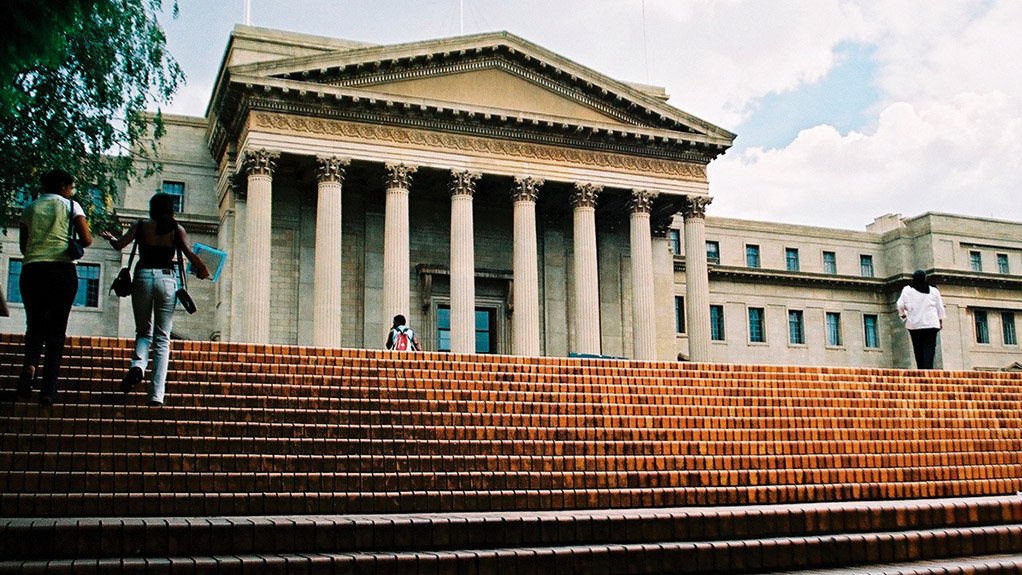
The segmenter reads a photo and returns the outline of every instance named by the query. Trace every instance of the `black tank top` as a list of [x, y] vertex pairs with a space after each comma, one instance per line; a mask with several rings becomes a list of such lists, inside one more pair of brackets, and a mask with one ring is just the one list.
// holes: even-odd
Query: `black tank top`
[[[175, 245], [168, 246], [158, 245], [151, 245], [141, 242], [138, 243], [139, 258], [136, 269], [172, 269], [174, 266], [174, 260], [177, 240], [175, 235], [173, 242]], [[172, 231], [167, 234], [175, 233]]]

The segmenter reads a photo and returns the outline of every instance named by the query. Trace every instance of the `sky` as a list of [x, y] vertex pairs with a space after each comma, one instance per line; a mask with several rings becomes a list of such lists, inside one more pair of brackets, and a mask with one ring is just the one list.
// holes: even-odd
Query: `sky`
[[[383, 44], [506, 30], [616, 79], [665, 86], [672, 106], [738, 134], [733, 147], [709, 165], [710, 215], [861, 230], [879, 216], [895, 212], [910, 217], [931, 211], [1022, 221], [1022, 9], [1020, 0], [250, 0], [250, 25]], [[170, 49], [188, 78], [165, 112], [203, 116], [231, 28], [244, 20], [244, 0], [178, 0], [179, 17], [162, 16]]]

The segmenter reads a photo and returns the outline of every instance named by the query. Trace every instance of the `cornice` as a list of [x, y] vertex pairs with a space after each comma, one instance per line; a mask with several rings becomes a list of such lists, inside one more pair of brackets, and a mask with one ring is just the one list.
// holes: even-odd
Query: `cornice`
[[[912, 274], [898, 274], [884, 278], [802, 272], [791, 272], [784, 270], [727, 266], [708, 264], [708, 275], [711, 280], [802, 287], [808, 285], [819, 287], [874, 291], [880, 290], [894, 292], [909, 284]], [[936, 269], [927, 271], [928, 278], [939, 287], [946, 286], [980, 287], [1018, 290], [1022, 291], [1022, 276], [968, 272], [946, 269]], [[675, 271], [685, 271], [685, 257], [675, 256]]]
[[[188, 233], [207, 235], [217, 235], [219, 228], [219, 218], [196, 214], [181, 213], [183, 214], [175, 214], [175, 218]], [[122, 229], [126, 229], [139, 220], [148, 218], [148, 210], [125, 208], [117, 208], [114, 215], [118, 224]]]
[[366, 123], [253, 111], [250, 116], [250, 129], [276, 133], [305, 133], [351, 140], [371, 140], [417, 146], [426, 149], [444, 149], [462, 152], [468, 151], [501, 156], [527, 158], [661, 175], [674, 179], [706, 183], [706, 167], [701, 164], [586, 150], [501, 139], [459, 135], [422, 129], [413, 129]]

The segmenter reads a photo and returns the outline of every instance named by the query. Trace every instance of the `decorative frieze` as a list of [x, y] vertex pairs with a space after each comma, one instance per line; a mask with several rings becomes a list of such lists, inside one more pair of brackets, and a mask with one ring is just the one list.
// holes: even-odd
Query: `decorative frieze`
[[482, 174], [466, 171], [462, 171], [452, 170], [452, 181], [450, 187], [451, 196], [473, 196], [475, 191], [475, 184], [480, 178]]
[[630, 213], [650, 213], [652, 207], [653, 201], [658, 195], [657, 191], [647, 190], [641, 190], [637, 189], [632, 191], [631, 197], [628, 204]]
[[571, 205], [576, 208], [581, 207], [588, 207], [595, 208], [599, 193], [603, 190], [603, 186], [589, 183], [576, 183], [574, 190], [571, 196]]
[[246, 150], [244, 154], [243, 166], [248, 175], [257, 175], [272, 176], [276, 167], [276, 163], [279, 158], [279, 152], [271, 151], [264, 148], [253, 150]]
[[712, 202], [712, 198], [708, 196], [687, 196], [683, 205], [683, 215], [686, 220], [693, 218], [705, 219], [706, 207]]
[[514, 186], [511, 191], [512, 201], [516, 202], [523, 201], [536, 202], [538, 198], [539, 189], [544, 183], [543, 179], [534, 178], [530, 176], [520, 177], [515, 176], [514, 179]]
[[413, 174], [417, 171], [417, 167], [404, 164], [394, 164], [386, 163], [385, 168], [387, 173], [384, 179], [386, 188], [391, 189], [397, 188], [406, 189], [410, 188]]
[[568, 164], [582, 165], [637, 173], [660, 175], [676, 179], [703, 183], [707, 182], [706, 166], [701, 164], [585, 150], [492, 138], [485, 138], [432, 131], [320, 118], [315, 118], [268, 112], [254, 111], [251, 115], [253, 128], [280, 133], [307, 133], [349, 140], [373, 140], [414, 146], [428, 150], [444, 149], [459, 152], [474, 152], [488, 155], [524, 158]]
[[319, 182], [333, 182], [342, 183], [346, 173], [346, 168], [350, 163], [350, 159], [331, 156], [329, 157], [316, 157], [317, 163], [316, 175]]

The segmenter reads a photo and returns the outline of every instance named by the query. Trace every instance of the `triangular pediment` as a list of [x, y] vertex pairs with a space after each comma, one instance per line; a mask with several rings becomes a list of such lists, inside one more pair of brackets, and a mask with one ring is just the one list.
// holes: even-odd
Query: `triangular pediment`
[[558, 117], [591, 122], [607, 122], [625, 125], [622, 121], [591, 107], [570, 99], [547, 88], [536, 84], [507, 71], [493, 67], [473, 71], [416, 78], [368, 85], [368, 89], [380, 93], [415, 98], [426, 98], [469, 107], [506, 110], [527, 115], [537, 115]]

